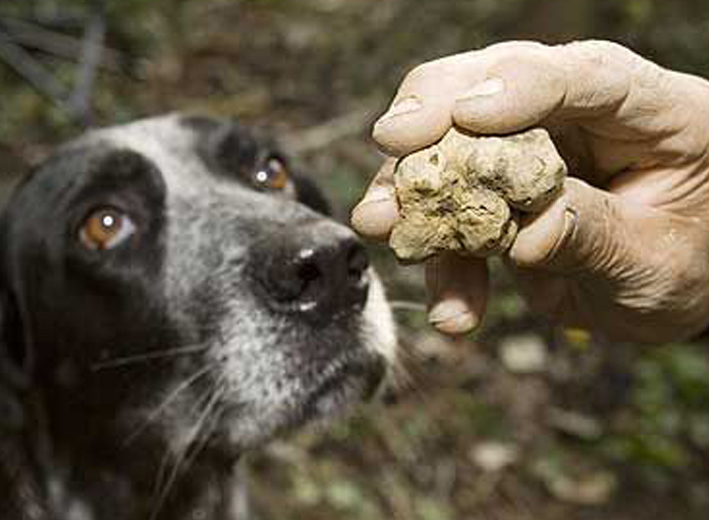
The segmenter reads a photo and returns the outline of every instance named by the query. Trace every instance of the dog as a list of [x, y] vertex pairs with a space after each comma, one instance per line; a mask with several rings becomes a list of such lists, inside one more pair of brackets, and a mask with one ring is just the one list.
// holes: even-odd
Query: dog
[[295, 174], [283, 156], [233, 121], [200, 116], [174, 114], [91, 131], [62, 147], [32, 171], [11, 196], [0, 222], [0, 520], [102, 520], [193, 519], [224, 520], [234, 518], [234, 474], [239, 455], [303, 424], [339, 416], [376, 393], [396, 359], [396, 334], [383, 288], [355, 234], [329, 217], [327, 204], [309, 178]]

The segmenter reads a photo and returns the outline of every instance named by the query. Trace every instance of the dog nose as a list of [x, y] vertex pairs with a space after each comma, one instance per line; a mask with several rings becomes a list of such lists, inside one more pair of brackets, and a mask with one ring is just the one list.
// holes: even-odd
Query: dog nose
[[255, 257], [257, 277], [267, 295], [268, 304], [278, 310], [292, 312], [323, 320], [347, 311], [360, 311], [366, 302], [369, 286], [369, 277], [367, 273], [369, 266], [368, 255], [359, 240], [347, 229], [324, 224], [308, 226], [291, 230], [284, 229], [276, 241], [268, 240], [270, 244], [264, 249], [264, 243]]

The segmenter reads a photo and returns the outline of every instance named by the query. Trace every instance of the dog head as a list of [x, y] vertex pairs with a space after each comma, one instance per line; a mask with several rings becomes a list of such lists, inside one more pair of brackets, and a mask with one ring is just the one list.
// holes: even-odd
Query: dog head
[[395, 341], [391, 316], [379, 282], [353, 232], [329, 219], [325, 202], [309, 182], [292, 173], [285, 159], [232, 122], [174, 115], [91, 132], [63, 148], [37, 168], [14, 194], [0, 222], [0, 393], [27, 394], [44, 409], [47, 433], [59, 458], [71, 465], [124, 464], [129, 451], [144, 454], [129, 464], [140, 469], [152, 459], [183, 458], [189, 454], [214, 450], [227, 458], [305, 422], [330, 417], [373, 395], [394, 356]]

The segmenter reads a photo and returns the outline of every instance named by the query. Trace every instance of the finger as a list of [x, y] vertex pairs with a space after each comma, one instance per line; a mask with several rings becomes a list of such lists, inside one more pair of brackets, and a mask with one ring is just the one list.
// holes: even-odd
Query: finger
[[561, 46], [547, 46], [532, 42], [508, 42], [430, 62], [416, 68], [405, 77], [389, 110], [374, 125], [373, 138], [389, 155], [400, 156], [435, 142], [455, 123], [476, 133], [507, 133], [544, 123], [547, 119], [572, 120], [594, 131], [595, 135], [611, 138], [632, 140], [643, 139], [650, 135], [663, 136], [664, 148], [684, 157], [707, 147], [706, 132], [692, 131], [703, 126], [709, 113], [705, 103], [694, 102], [709, 96], [709, 83], [696, 77], [671, 72], [639, 56], [621, 45], [602, 41], [583, 41]]
[[663, 211], [594, 187], [577, 178], [567, 178], [561, 195], [540, 214], [523, 218], [516, 238], [509, 252], [509, 259], [519, 267], [539, 269], [554, 273], [597, 274], [603, 279], [612, 280], [623, 276], [630, 269], [641, 271], [646, 266], [654, 265], [657, 250], [661, 249], [663, 255], [668, 246], [668, 236], [677, 241], [681, 222], [675, 217]]
[[563, 323], [601, 331], [610, 336], [627, 340], [650, 342], [668, 341], [693, 335], [706, 326], [709, 309], [709, 300], [705, 289], [708, 276], [705, 249], [705, 230], [700, 217], [686, 216], [644, 203], [632, 192], [609, 192], [598, 189], [578, 179], [568, 178], [561, 196], [540, 214], [523, 219], [507, 259], [517, 273], [519, 286], [533, 310]]
[[452, 253], [444, 253], [429, 260], [426, 264], [426, 284], [429, 296], [429, 322], [441, 332], [453, 335], [466, 333], [477, 327], [481, 321], [485, 311], [488, 291], [488, 272], [485, 260], [472, 258], [464, 258]]
[[[503, 42], [481, 50], [458, 54], [423, 64], [412, 70], [403, 80], [389, 110], [374, 124], [373, 138], [385, 152], [391, 155], [400, 156], [435, 142], [455, 123], [477, 132], [488, 133], [503, 133], [521, 129], [539, 122], [562, 103], [570, 89], [567, 83], [567, 76], [576, 72], [578, 58], [563, 47], [550, 47], [534, 42]], [[593, 63], [594, 55], [586, 59], [588, 75], [598, 80], [589, 83], [577, 96], [580, 101], [571, 104], [584, 104], [587, 98], [605, 102], [620, 100], [624, 93], [626, 74], [624, 70], [620, 79]], [[605, 47], [594, 54], [605, 55]], [[615, 53], [622, 47], [610, 45]], [[584, 42], [583, 48], [594, 47], [588, 42]], [[604, 75], [609, 77], [604, 82], [597, 78]], [[607, 85], [619, 85], [612, 89]]]
[[534, 42], [506, 42], [490, 46], [481, 50], [458, 54], [425, 63], [413, 69], [403, 80], [388, 111], [375, 123], [372, 134], [375, 141], [385, 153], [398, 157], [429, 145], [440, 139], [453, 123], [452, 112], [456, 99], [462, 96], [474, 86], [482, 93], [495, 93], [497, 86], [494, 81], [490, 84], [478, 85], [485, 79], [487, 68], [501, 51], [509, 48], [516, 52], [526, 49], [544, 48], [544, 45]]
[[[674, 74], [644, 59], [618, 44], [601, 41], [584, 41], [566, 45], [517, 48], [511, 45], [498, 48], [487, 58], [482, 83], [470, 86], [470, 90], [459, 97], [451, 111], [454, 123], [479, 133], [508, 133], [542, 123], [550, 116], [564, 120], [574, 119], [607, 137], [631, 139], [639, 137], [638, 130], [642, 130], [643, 137], [656, 132], [666, 135], [685, 129], [688, 115], [693, 111], [685, 108], [692, 103], [678, 102], [696, 87], [680, 75]], [[497, 84], [497, 89], [480, 88], [493, 82]], [[613, 117], [599, 118], [610, 113]]]
[[398, 157], [431, 144], [438, 140], [452, 125], [451, 110], [456, 97], [464, 90], [465, 84], [464, 79], [460, 75], [461, 70], [455, 66], [456, 61], [448, 58], [420, 66], [409, 73], [403, 81], [389, 109], [374, 125], [372, 135], [375, 141], [383, 151], [389, 155]]
[[396, 163], [396, 159], [387, 159], [371, 182], [362, 199], [351, 212], [351, 224], [358, 233], [369, 238], [384, 240], [388, 237], [399, 216], [399, 209], [395, 193], [394, 180], [393, 176]]
[[540, 123], [562, 104], [566, 90], [565, 77], [561, 68], [549, 65], [549, 48], [518, 50], [505, 48], [495, 53], [494, 60], [489, 60], [481, 82], [470, 86], [468, 90], [457, 98], [452, 108], [452, 118], [455, 124], [477, 133], [508, 133], [524, 129]]

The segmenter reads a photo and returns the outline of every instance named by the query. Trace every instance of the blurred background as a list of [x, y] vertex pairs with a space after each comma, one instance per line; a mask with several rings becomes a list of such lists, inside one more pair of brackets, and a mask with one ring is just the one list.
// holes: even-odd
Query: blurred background
[[[709, 349], [698, 343], [648, 347], [609, 343], [578, 330], [558, 330], [529, 314], [500, 267], [493, 265], [494, 295], [481, 331], [455, 341], [439, 336], [426, 327], [421, 269], [398, 267], [386, 249], [372, 245], [375, 261], [383, 272], [396, 310], [408, 375], [396, 394], [328, 432], [307, 431], [251, 455], [246, 462], [253, 518], [287, 520], [605, 519], [706, 519], [709, 506]], [[0, 0], [0, 202], [19, 175], [59, 142], [92, 125], [106, 125], [173, 110], [201, 111], [232, 116], [267, 128], [328, 193], [343, 221], [381, 160], [368, 136], [369, 126], [388, 103], [405, 72], [422, 61], [508, 39], [534, 38], [551, 43], [584, 38], [606, 38], [619, 41], [666, 66], [709, 77], [709, 9], [692, 0], [278, 0]]]

